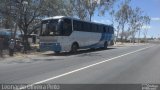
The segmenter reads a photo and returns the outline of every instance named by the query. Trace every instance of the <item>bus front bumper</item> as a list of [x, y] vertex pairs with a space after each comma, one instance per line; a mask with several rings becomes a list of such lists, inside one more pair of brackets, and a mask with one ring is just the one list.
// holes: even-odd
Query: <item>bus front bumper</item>
[[40, 51], [51, 51], [60, 52], [61, 51], [61, 47], [60, 43], [40, 43]]

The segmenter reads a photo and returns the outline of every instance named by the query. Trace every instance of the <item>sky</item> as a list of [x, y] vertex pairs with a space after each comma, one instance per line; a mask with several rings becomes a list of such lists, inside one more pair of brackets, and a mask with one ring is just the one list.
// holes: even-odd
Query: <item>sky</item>
[[[151, 20], [150, 25], [146, 27], [149, 27], [148, 28], [148, 32], [147, 37], [160, 37], [160, 0], [132, 0], [130, 4], [131, 6], [135, 8], [136, 7], [142, 8], [140, 9], [145, 12], [143, 13], [147, 15], [150, 16]], [[106, 24], [112, 24], [111, 21], [111, 19], [107, 12], [106, 12], [105, 16], [98, 16], [98, 12], [95, 12], [95, 14], [92, 18], [92, 21], [97, 22], [103, 23]], [[141, 37], [143, 37], [143, 30], [141, 33]], [[145, 26], [143, 26], [145, 27], [147, 26]]]

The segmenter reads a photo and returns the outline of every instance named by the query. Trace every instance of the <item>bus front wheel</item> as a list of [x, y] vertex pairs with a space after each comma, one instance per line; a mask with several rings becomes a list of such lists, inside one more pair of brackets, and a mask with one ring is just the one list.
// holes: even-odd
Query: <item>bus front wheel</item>
[[61, 52], [59, 51], [54, 51], [55, 54], [59, 54]]
[[61, 52], [59, 51], [55, 51], [55, 54], [59, 54]]
[[78, 49], [78, 44], [77, 43], [73, 43], [71, 48], [71, 52], [74, 53], [76, 53]]
[[105, 42], [104, 45], [104, 49], [107, 49], [108, 47], [108, 42]]

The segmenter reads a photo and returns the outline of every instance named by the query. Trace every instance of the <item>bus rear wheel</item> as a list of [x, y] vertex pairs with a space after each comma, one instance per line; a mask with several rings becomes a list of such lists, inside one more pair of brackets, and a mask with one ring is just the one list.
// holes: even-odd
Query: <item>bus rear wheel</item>
[[104, 49], [107, 49], [108, 47], [108, 42], [105, 42], [104, 45]]
[[72, 44], [71, 51], [73, 53], [77, 53], [78, 48], [78, 44], [77, 43], [73, 43], [75, 44]]
[[59, 51], [55, 51], [55, 54], [59, 54], [61, 52]]

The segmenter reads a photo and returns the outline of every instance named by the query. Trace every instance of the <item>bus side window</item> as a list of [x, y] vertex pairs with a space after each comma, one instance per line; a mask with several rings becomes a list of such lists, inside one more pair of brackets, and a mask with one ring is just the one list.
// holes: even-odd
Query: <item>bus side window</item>
[[95, 23], [95, 27], [94, 32], [97, 32], [97, 25]]
[[98, 25], [96, 25], [96, 32], [98, 32]]
[[88, 32], [92, 32], [91, 28], [90, 27], [90, 23], [86, 23], [86, 29]]
[[92, 26], [92, 31], [95, 32], [96, 32], [95, 28], [96, 30], [95, 25], [96, 24], [91, 24]]
[[115, 33], [114, 32], [112, 27], [109, 27], [109, 33], [111, 34]]
[[72, 30], [72, 24], [70, 19], [64, 19], [63, 30], [64, 37], [65, 36], [67, 36], [71, 34]]
[[79, 21], [77, 21], [77, 31], [82, 31], [83, 29], [82, 23]]
[[88, 31], [87, 27], [87, 23], [85, 21], [83, 24], [84, 29], [83, 27], [82, 31]]
[[103, 33], [106, 33], [106, 29], [107, 28], [103, 27]]
[[96, 32], [102, 33], [103, 29], [102, 25], [99, 25], [98, 31]]
[[73, 30], [78, 31], [78, 21], [75, 21], [74, 19], [73, 24]]
[[111, 28], [111, 34], [114, 34], [114, 30], [115, 29]]
[[111, 27], [108, 28], [110, 35], [112, 32]]
[[110, 33], [110, 27], [107, 26], [106, 28], [106, 32], [109, 33]]
[[46, 29], [44, 33], [42, 34], [46, 35], [49, 35], [50, 28], [48, 22], [46, 25]]
[[97, 28], [97, 32], [100, 32], [100, 25], [98, 25]]
[[91, 32], [90, 23], [86, 22], [82, 24], [84, 25], [83, 31], [87, 32]]

